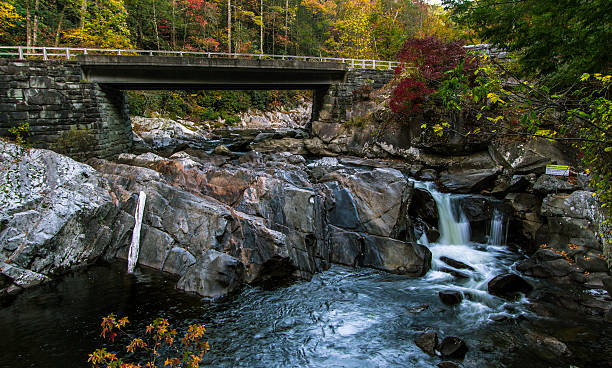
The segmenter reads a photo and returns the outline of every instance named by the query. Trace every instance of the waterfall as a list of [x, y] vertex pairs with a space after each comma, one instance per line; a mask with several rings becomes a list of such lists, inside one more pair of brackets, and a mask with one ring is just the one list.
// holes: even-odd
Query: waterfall
[[491, 219], [490, 232], [488, 239], [488, 244], [496, 245], [500, 245], [505, 244], [506, 233], [504, 233], [504, 226], [503, 222], [504, 220], [504, 216], [502, 212], [497, 209], [495, 209], [493, 218]]
[[459, 205], [459, 201], [455, 198], [451, 198], [451, 194], [443, 194], [433, 190], [431, 193], [437, 205], [439, 214], [439, 224], [440, 238], [438, 241], [439, 244], [444, 244], [448, 245], [455, 244], [466, 244], [470, 242], [470, 225], [468, 220], [463, 211]]
[[134, 217], [135, 219], [135, 224], [132, 236], [132, 241], [129, 249], [128, 258], [128, 273], [133, 273], [135, 267], [138, 259], [139, 254], [140, 238], [140, 233], [141, 227], [146, 198], [146, 194], [142, 191], [140, 191]]

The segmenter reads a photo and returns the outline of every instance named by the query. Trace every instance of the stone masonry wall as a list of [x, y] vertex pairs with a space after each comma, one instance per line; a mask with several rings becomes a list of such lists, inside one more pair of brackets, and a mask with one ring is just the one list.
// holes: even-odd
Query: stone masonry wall
[[347, 74], [345, 82], [331, 86], [322, 97], [321, 106], [318, 116], [318, 120], [326, 122], [342, 122], [347, 120], [347, 112], [357, 97], [354, 92], [365, 86], [370, 86], [372, 90], [379, 89], [392, 80], [394, 74], [393, 70], [355, 69], [351, 69]]
[[118, 90], [83, 81], [81, 69], [77, 62], [65, 61], [7, 60], [0, 60], [0, 136], [9, 136], [8, 129], [21, 123], [28, 122], [30, 126], [29, 140], [37, 147], [47, 147], [66, 131], [76, 129], [90, 129], [97, 143], [83, 151], [70, 153], [78, 158], [97, 157], [106, 158], [128, 150], [132, 141], [132, 134], [125, 94]]

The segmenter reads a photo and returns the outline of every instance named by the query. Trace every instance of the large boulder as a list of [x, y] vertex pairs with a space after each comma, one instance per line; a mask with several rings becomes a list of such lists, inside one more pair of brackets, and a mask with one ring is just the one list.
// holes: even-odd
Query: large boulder
[[403, 240], [413, 240], [408, 212], [408, 208], [412, 193], [413, 186], [409, 183], [401, 172], [395, 169], [385, 168], [377, 168], [373, 170], [347, 170], [343, 169], [332, 172], [320, 180], [324, 182], [337, 182], [340, 187], [347, 189], [349, 193], [344, 192], [343, 196], [350, 196], [351, 200], [342, 201], [349, 207], [355, 206], [360, 223], [359, 227], [362, 231], [373, 235], [385, 237], [395, 237], [403, 234]]
[[244, 272], [243, 265], [238, 259], [212, 249], [208, 249], [202, 256], [199, 261], [189, 268], [185, 274], [177, 283], [177, 288], [203, 296], [215, 298], [226, 295], [236, 290], [242, 285]]
[[441, 172], [438, 180], [442, 187], [450, 192], [457, 193], [477, 193], [487, 189], [491, 189], [498, 174], [502, 171], [498, 168], [494, 168], [490, 169], [470, 169], [466, 170], [460, 169], [452, 169]]
[[533, 138], [525, 142], [505, 142], [499, 141], [492, 143], [489, 147], [489, 151], [496, 161], [516, 174], [525, 174], [532, 173], [543, 174], [547, 164], [557, 164], [570, 165], [572, 163], [560, 148], [558, 143], [549, 141], [546, 139]]
[[[0, 187], [5, 188], [0, 193], [0, 221], [3, 230], [0, 234], [0, 261], [11, 263], [11, 267], [2, 267], [2, 273], [12, 272], [27, 275], [33, 272], [40, 276], [32, 278], [16, 278], [20, 280], [33, 279], [43, 279], [82, 264], [90, 262], [102, 255], [112, 241], [112, 224], [117, 212], [106, 181], [91, 167], [51, 151], [39, 149], [26, 149], [0, 140]], [[19, 281], [20, 286], [27, 286], [27, 282]]]

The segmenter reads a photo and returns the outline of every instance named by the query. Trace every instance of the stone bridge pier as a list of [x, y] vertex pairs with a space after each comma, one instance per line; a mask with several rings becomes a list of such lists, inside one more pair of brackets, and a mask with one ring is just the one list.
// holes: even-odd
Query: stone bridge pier
[[69, 131], [74, 130], [92, 137], [94, 143], [73, 148], [69, 154], [78, 158], [98, 157], [109, 158], [130, 150], [132, 143], [132, 132], [125, 90], [160, 89], [172, 90], [183, 89], [309, 89], [314, 91], [312, 121], [339, 122], [347, 120], [351, 105], [355, 101], [354, 92], [367, 85], [374, 89], [386, 84], [394, 76], [391, 70], [348, 69], [345, 64], [333, 63], [318, 63], [299, 61], [220, 59], [165, 57], [82, 55], [76, 61], [17, 60], [0, 59], [0, 136], [10, 136], [8, 129], [26, 122], [30, 125], [29, 139], [35, 146], [48, 147]]

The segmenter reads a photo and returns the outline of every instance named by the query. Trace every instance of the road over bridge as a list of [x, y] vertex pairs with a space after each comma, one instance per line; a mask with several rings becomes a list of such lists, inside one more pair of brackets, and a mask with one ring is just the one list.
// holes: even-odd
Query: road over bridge
[[7, 135], [9, 128], [23, 122], [30, 122], [32, 140], [42, 145], [54, 142], [65, 130], [88, 129], [94, 133], [96, 143], [85, 156], [109, 157], [128, 150], [133, 139], [124, 90], [234, 89], [251, 90], [305, 89], [314, 91], [312, 120], [329, 121], [344, 121], [353, 101], [353, 91], [367, 83], [376, 89], [391, 80], [396, 62], [385, 61], [277, 55], [204, 53], [175, 51], [84, 49], [9, 46], [0, 46], [0, 135]]

